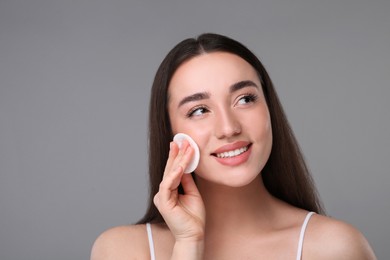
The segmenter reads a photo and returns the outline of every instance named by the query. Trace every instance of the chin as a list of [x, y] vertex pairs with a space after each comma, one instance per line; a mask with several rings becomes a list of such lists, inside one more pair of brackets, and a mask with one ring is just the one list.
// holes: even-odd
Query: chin
[[228, 187], [237, 188], [244, 187], [248, 185], [258, 178], [260, 174], [260, 171], [253, 171], [255, 170], [250, 171], [243, 169], [229, 169], [225, 171], [206, 171], [208, 172], [212, 172], [215, 174], [202, 174], [202, 171], [197, 171], [196, 175], [205, 181], [211, 183]]
[[257, 180], [258, 174], [257, 175], [251, 176], [251, 179], [250, 176], [230, 176], [225, 180], [223, 184], [226, 186], [234, 188], [239, 188], [247, 186], [253, 182], [253, 181]]

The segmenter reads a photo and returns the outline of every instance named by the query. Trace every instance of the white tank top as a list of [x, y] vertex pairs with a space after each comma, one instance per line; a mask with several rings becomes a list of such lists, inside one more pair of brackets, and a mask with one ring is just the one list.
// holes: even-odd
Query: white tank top
[[[301, 228], [298, 245], [296, 260], [301, 260], [302, 254], [303, 245], [304, 237], [307, 225], [310, 219], [310, 217], [316, 212], [309, 212], [306, 216]], [[150, 223], [147, 223], [146, 225], [150, 252], [151, 260], [155, 260], [155, 256], [154, 245], [151, 227]]]

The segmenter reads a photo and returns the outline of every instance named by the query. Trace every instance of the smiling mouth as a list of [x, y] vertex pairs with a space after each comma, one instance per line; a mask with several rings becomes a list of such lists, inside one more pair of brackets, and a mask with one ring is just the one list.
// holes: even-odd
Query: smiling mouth
[[220, 158], [231, 158], [239, 155], [247, 151], [249, 148], [251, 144], [244, 147], [237, 149], [220, 153], [213, 153], [212, 155], [217, 157]]

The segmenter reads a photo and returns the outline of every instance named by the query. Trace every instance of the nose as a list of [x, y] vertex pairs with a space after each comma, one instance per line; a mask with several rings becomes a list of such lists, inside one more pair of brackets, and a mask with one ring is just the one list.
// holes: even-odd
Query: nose
[[228, 110], [224, 110], [219, 112], [216, 116], [215, 133], [216, 137], [220, 139], [224, 138], [228, 138], [237, 135], [241, 133], [241, 125], [237, 117], [232, 111]]

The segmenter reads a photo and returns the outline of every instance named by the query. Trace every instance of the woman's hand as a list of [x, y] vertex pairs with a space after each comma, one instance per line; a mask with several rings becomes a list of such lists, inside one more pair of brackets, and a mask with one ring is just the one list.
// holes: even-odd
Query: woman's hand
[[[194, 151], [187, 141], [184, 141], [180, 150], [176, 143], [171, 142], [169, 156], [164, 173], [164, 177], [160, 185], [159, 191], [154, 198], [154, 203], [160, 212], [175, 238], [177, 243], [196, 242], [202, 241], [204, 236], [205, 220], [205, 208], [201, 196], [193, 179], [191, 174], [184, 174], [184, 170], [190, 161]], [[184, 190], [184, 194], [179, 194], [178, 189], [180, 182]]]

